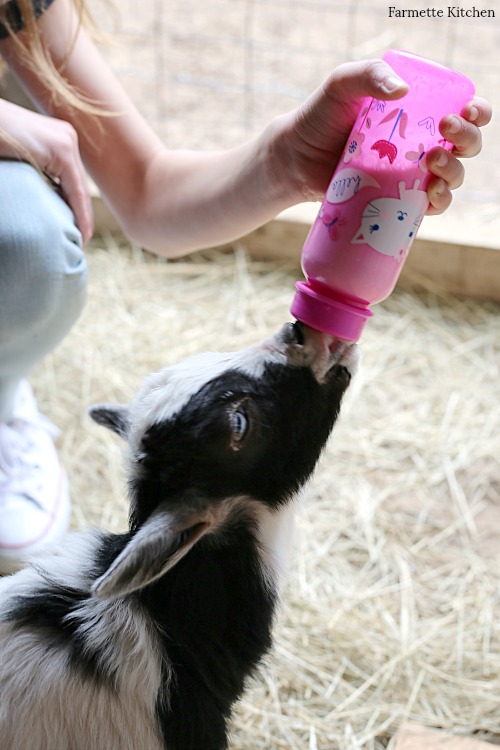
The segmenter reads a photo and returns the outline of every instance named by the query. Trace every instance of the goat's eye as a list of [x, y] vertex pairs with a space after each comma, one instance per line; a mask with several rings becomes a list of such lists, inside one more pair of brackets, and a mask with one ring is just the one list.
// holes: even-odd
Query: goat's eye
[[246, 414], [243, 410], [239, 409], [231, 414], [231, 422], [232, 438], [234, 443], [238, 443], [242, 441], [245, 437], [247, 433], [248, 429], [248, 419]]
[[248, 398], [242, 396], [239, 400], [233, 402], [226, 412], [226, 424], [229, 431], [229, 447], [234, 451], [239, 451], [245, 444], [252, 427], [252, 420], [249, 411], [251, 408]]

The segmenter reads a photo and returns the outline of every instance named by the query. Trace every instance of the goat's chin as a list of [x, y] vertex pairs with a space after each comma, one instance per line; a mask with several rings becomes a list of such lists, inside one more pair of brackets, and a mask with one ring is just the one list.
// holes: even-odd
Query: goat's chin
[[338, 367], [344, 368], [347, 372], [350, 378], [354, 377], [357, 371], [359, 363], [359, 347], [355, 343], [339, 340], [335, 340], [330, 349], [331, 355], [328, 368], [324, 377], [325, 381], [329, 381]]
[[354, 343], [337, 339], [332, 339], [329, 344], [310, 366], [313, 375], [320, 385], [330, 382], [333, 377], [339, 372], [339, 368], [343, 368], [345, 372], [349, 375], [349, 379], [353, 377], [357, 370], [359, 358], [359, 351], [357, 345]]

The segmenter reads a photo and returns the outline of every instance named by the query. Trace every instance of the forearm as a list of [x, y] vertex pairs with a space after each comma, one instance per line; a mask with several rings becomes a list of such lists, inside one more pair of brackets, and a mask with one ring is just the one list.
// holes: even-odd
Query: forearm
[[[24, 145], [31, 150], [41, 167], [60, 179], [63, 193], [88, 237], [91, 232], [91, 222], [85, 218], [87, 200], [80, 196], [87, 191], [81, 158], [124, 230], [140, 245], [162, 255], [178, 255], [199, 248], [230, 241], [269, 220], [284, 208], [302, 200], [319, 199], [325, 191], [359, 107], [365, 95], [389, 100], [400, 98], [408, 87], [380, 60], [341, 65], [296, 111], [275, 119], [259, 136], [236, 148], [221, 152], [203, 153], [167, 150], [131, 101], [83, 29], [79, 25], [70, 0], [57, 0], [47, 9], [38, 23], [55, 65], [72, 87], [108, 114], [98, 117], [53, 96], [54, 91], [31, 67], [24, 64], [11, 38], [0, 43], [0, 52], [43, 111], [60, 123], [29, 120], [29, 133], [36, 141], [27, 142], [28, 129], [20, 125]], [[488, 123], [492, 113], [487, 101], [475, 99], [468, 113], [475, 112], [476, 125], [460, 118], [460, 133], [443, 133], [461, 156], [476, 154], [481, 146], [478, 126]], [[437, 168], [437, 159], [428, 167], [448, 189], [461, 183], [455, 157], [448, 156], [448, 166]], [[433, 202], [437, 212], [447, 207], [442, 198]]]
[[136, 108], [85, 32], [81, 30], [77, 33], [70, 56], [66, 60], [66, 49], [76, 30], [76, 20], [70, 4], [65, 0], [58, 0], [46, 12], [39, 23], [50, 44], [54, 63], [75, 87], [110, 113], [109, 117], [98, 118], [60, 103], [35, 75], [19, 62], [14, 45], [8, 40], [2, 44], [1, 49], [9, 64], [39, 107], [49, 115], [70, 122], [78, 134], [80, 151], [85, 165], [125, 232], [140, 245], [161, 255], [179, 255], [192, 250], [232, 240], [266, 221], [291, 202], [289, 185], [284, 184], [283, 171], [276, 154], [276, 122], [269, 125], [261, 135], [234, 149], [216, 152], [171, 151], [165, 148]]
[[195, 249], [217, 245], [236, 239], [271, 219], [280, 211], [294, 202], [292, 185], [287, 184], [285, 170], [274, 146], [277, 123], [273, 122], [259, 136], [233, 149], [218, 152], [160, 151], [152, 161], [146, 177], [141, 198], [137, 205], [141, 207], [126, 222], [126, 231], [139, 244], [161, 255], [176, 256]]

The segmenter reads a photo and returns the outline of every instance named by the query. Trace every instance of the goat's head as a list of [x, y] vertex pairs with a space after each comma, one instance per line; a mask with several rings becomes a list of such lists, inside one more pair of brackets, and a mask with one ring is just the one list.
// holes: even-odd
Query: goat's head
[[357, 349], [300, 324], [288, 324], [273, 337], [237, 353], [197, 355], [149, 377], [130, 407], [103, 405], [91, 407], [90, 413], [95, 421], [111, 428], [127, 440], [129, 483], [131, 498], [131, 529], [135, 532], [129, 545], [95, 586], [95, 593], [101, 597], [115, 596], [141, 588], [162, 575], [193, 547], [200, 538], [228, 524], [233, 516], [259, 504], [273, 511], [288, 501], [309, 477], [339, 413], [341, 400], [357, 365]]

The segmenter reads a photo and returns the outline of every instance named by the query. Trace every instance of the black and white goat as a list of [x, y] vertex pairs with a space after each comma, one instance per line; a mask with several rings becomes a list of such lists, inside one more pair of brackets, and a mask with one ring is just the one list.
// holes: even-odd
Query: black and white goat
[[341, 400], [356, 365], [356, 349], [297, 324], [288, 324], [272, 338], [238, 353], [198, 355], [148, 378], [131, 407], [95, 406], [90, 416], [126, 438], [128, 479], [131, 504], [129, 532], [118, 535], [96, 531], [71, 535], [58, 553], [38, 559], [21, 572], [0, 580], [0, 750], [220, 750], [227, 747], [227, 723], [234, 701], [241, 695], [245, 680], [270, 646], [273, 617], [293, 509], [293, 498], [311, 473], [338, 415]]

